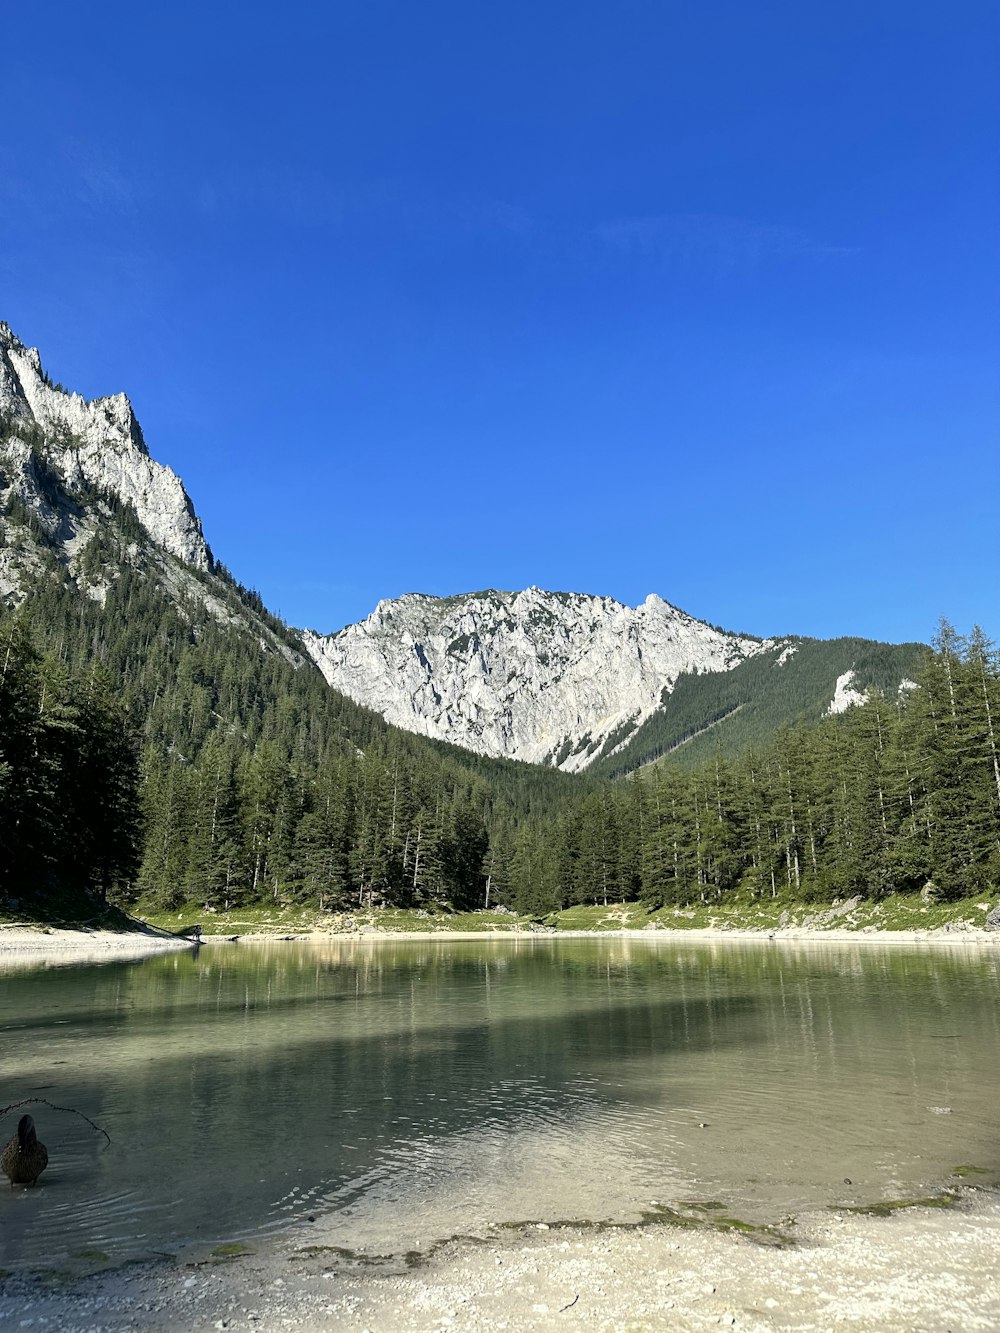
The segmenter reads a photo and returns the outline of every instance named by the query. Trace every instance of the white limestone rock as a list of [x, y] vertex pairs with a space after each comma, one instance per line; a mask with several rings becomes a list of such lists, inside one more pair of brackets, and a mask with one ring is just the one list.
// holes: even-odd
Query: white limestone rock
[[54, 389], [45, 375], [37, 349], [25, 347], [6, 323], [0, 323], [0, 415], [40, 427], [45, 434], [47, 454], [71, 487], [83, 482], [110, 492], [131, 505], [154, 542], [189, 565], [204, 571], [211, 566], [211, 558], [197, 515], [180, 479], [171, 469], [155, 462], [150, 456], [129, 400], [124, 393], [88, 401], [78, 394]]
[[458, 744], [479, 753], [582, 770], [602, 752], [612, 753], [657, 709], [682, 672], [727, 670], [774, 643], [730, 634], [693, 619], [653, 593], [636, 609], [606, 597], [548, 592], [534, 587], [518, 592], [487, 591], [444, 598], [415, 594], [381, 602], [365, 621], [327, 636], [303, 632], [306, 648], [332, 686], [405, 729]]
[[[0, 524], [0, 600], [12, 606], [27, 598], [52, 561], [84, 595], [104, 606], [110, 586], [126, 566], [155, 581], [185, 616], [188, 604], [201, 604], [216, 621], [254, 633], [264, 651], [279, 652], [297, 668], [306, 662], [287, 640], [236, 596], [225, 580], [215, 576], [212, 557], [189, 497], [176, 473], [151, 459], [128, 398], [123, 394], [91, 401], [51, 386], [36, 349], [26, 348], [5, 323], [0, 323], [0, 512], [14, 500], [20, 500], [22, 520]], [[129, 503], [144, 533], [124, 541], [115, 514], [115, 500]], [[110, 554], [108, 564], [87, 567], [86, 554], [91, 541], [104, 536]]]
[[828, 716], [843, 713], [850, 707], [864, 705], [866, 701], [866, 694], [856, 688], [854, 670], [849, 670], [838, 677], [836, 682], [834, 696], [826, 711]]

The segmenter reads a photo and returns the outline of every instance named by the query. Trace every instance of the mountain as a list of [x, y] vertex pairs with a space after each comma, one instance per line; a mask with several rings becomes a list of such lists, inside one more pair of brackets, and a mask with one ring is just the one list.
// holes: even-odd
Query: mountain
[[[44, 439], [50, 462], [70, 487], [79, 486], [116, 496], [119, 501], [131, 504], [154, 542], [186, 564], [203, 571], [213, 562], [192, 504], [180, 480], [171, 469], [152, 461], [128, 397], [123, 393], [90, 401], [53, 385], [43, 369], [38, 350], [26, 348], [6, 323], [0, 323], [0, 415], [8, 425], [4, 446], [5, 490], [13, 489], [26, 504], [36, 500], [43, 483], [38, 473], [38, 447]], [[37, 506], [43, 525], [49, 520], [49, 536], [57, 535], [53, 519], [64, 519], [58, 541], [70, 555], [87, 530], [84, 513], [56, 515], [51, 504]]]
[[860, 640], [765, 639], [727, 632], [693, 618], [653, 594], [635, 609], [609, 598], [529, 588], [520, 592], [486, 591], [445, 598], [413, 594], [380, 603], [368, 619], [328, 636], [292, 630], [270, 615], [257, 595], [241, 588], [209, 550], [192, 501], [174, 471], [152, 459], [130, 403], [124, 394], [89, 401], [52, 383], [36, 350], [25, 346], [6, 324], [0, 324], [0, 599], [10, 607], [28, 599], [37, 607], [58, 593], [66, 604], [45, 614], [64, 638], [81, 634], [83, 621], [101, 626], [90, 634], [132, 642], [121, 617], [135, 619], [137, 598], [158, 595], [195, 637], [235, 635], [266, 655], [277, 652], [294, 671], [321, 675], [333, 690], [396, 727], [488, 759], [524, 762], [609, 777], [665, 756], [671, 763], [694, 764], [719, 746], [730, 755], [790, 722], [817, 719], [860, 698], [870, 684], [892, 695], [917, 668], [920, 645], [876, 645]]
[[330, 684], [399, 726], [485, 753], [577, 771], [618, 747], [657, 710], [677, 679], [684, 673], [728, 670], [772, 645], [750, 637], [729, 634], [699, 622], [652, 594], [636, 609], [606, 597], [544, 591], [535, 587], [519, 592], [486, 591], [445, 598], [413, 594], [380, 603], [366, 621], [325, 637], [306, 632], [302, 641]]
[[157, 586], [173, 605], [198, 604], [217, 622], [250, 631], [263, 645], [299, 665], [305, 660], [300, 646], [281, 623], [268, 615], [257, 597], [246, 595], [213, 556], [190, 498], [177, 474], [151, 457], [129, 399], [122, 393], [89, 401], [52, 383], [35, 348], [27, 348], [5, 322], [0, 325], [0, 601], [11, 607], [56, 586], [64, 586], [103, 607], [110, 591], [126, 570]]
[[513, 829], [549, 817], [588, 785], [570, 775], [479, 756], [398, 730], [328, 685], [293, 630], [269, 614], [258, 594], [241, 586], [209, 550], [190, 499], [175, 474], [152, 459], [125, 395], [89, 402], [52, 384], [39, 358], [3, 325], [0, 339], [0, 901], [50, 922], [93, 918], [92, 894], [112, 893], [119, 904], [166, 908], [192, 901], [205, 910], [261, 901], [308, 902], [320, 910], [390, 902], [401, 905], [433, 901], [478, 906], [491, 886], [495, 897], [515, 850]]
[[[649, 907], [721, 900], [727, 894], [821, 898], [937, 886], [950, 897], [992, 892], [997, 880], [999, 686], [992, 647], [976, 629], [966, 640], [943, 623], [934, 656], [921, 645], [734, 635], [694, 619], [652, 595], [638, 608], [578, 593], [488, 591], [445, 599], [414, 595], [380, 604], [369, 620], [327, 637], [288, 628], [214, 558], [180, 479], [153, 460], [125, 395], [88, 402], [50, 382], [38, 355], [0, 325], [0, 905], [29, 901], [40, 920], [66, 919], [58, 895], [74, 898], [76, 919], [91, 920], [94, 894], [143, 910], [197, 904], [199, 912], [266, 903], [301, 903], [315, 911], [502, 904], [539, 915], [570, 903], [642, 899]], [[857, 709], [868, 685], [885, 696]], [[643, 768], [641, 781], [608, 781]]]
[[380, 603], [366, 620], [325, 637], [305, 630], [302, 643], [331, 685], [401, 727], [485, 754], [551, 765], [570, 771], [622, 772], [681, 747], [708, 733], [729, 752], [790, 722], [840, 711], [863, 698], [869, 684], [894, 693], [917, 666], [921, 645], [877, 645], [857, 638], [821, 642], [788, 637], [772, 641], [730, 633], [694, 619], [653, 593], [636, 609], [608, 598], [530, 588], [520, 592], [485, 591], [444, 598], [415, 594]]

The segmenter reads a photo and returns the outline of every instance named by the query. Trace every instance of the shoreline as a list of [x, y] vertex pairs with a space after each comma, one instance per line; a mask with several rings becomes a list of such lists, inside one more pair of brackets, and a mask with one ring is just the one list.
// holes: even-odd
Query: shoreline
[[[233, 942], [353, 943], [361, 945], [398, 942], [449, 942], [548, 941], [568, 939], [684, 942], [833, 943], [1000, 947], [1000, 932], [971, 928], [960, 929], [892, 930], [833, 928], [826, 929], [796, 925], [771, 930], [721, 927], [533, 930], [516, 928], [467, 931], [442, 929], [417, 931], [395, 930], [372, 927], [356, 931], [308, 930], [286, 933], [253, 931], [232, 936], [225, 934], [202, 934], [201, 947]], [[194, 939], [133, 931], [117, 931], [0, 925], [0, 965], [42, 963], [49, 965], [132, 959], [197, 947]]]
[[292, 1325], [309, 1333], [332, 1327], [393, 1333], [453, 1327], [484, 1333], [520, 1333], [549, 1327], [690, 1330], [719, 1325], [753, 1333], [805, 1328], [991, 1330], [1000, 1325], [1000, 1277], [994, 1260], [1000, 1243], [1000, 1198], [993, 1192], [969, 1187], [946, 1209], [910, 1206], [886, 1218], [835, 1211], [811, 1212], [788, 1228], [794, 1242], [783, 1248], [705, 1226], [690, 1230], [664, 1223], [616, 1224], [531, 1223], [443, 1241], [421, 1254], [379, 1256], [309, 1247], [309, 1231], [302, 1225], [267, 1243], [248, 1242], [245, 1253], [127, 1264], [80, 1277], [23, 1273], [0, 1276], [0, 1326], [100, 1327], [104, 1333], [138, 1329], [161, 1333], [180, 1327], [248, 1331]]
[[104, 961], [134, 959], [191, 948], [192, 940], [138, 931], [121, 931], [0, 925], [0, 968], [8, 964], [25, 965], [40, 963], [50, 966], [66, 965], [91, 961]]
[[[695, 927], [689, 928], [555, 929], [547, 932], [522, 929], [470, 931], [393, 931], [376, 928], [365, 932], [303, 931], [291, 937], [262, 933], [248, 933], [237, 938], [257, 941], [280, 938], [292, 938], [302, 941], [347, 940], [357, 942], [384, 940], [388, 941], [457, 940], [466, 941], [593, 939], [662, 940], [679, 943], [685, 940], [714, 941], [727, 939], [759, 942], [802, 941], [837, 942], [872, 941], [878, 943], [1000, 943], [1000, 933], [981, 930], [949, 930], [945, 928], [918, 931], [829, 929], [793, 926], [779, 929], [723, 928]], [[203, 942], [228, 938], [219, 936], [203, 936]]]

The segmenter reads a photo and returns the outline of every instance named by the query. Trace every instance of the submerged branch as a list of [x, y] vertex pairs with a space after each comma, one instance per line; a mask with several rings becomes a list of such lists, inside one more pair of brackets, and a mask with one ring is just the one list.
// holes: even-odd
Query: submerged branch
[[75, 1108], [68, 1108], [55, 1105], [46, 1099], [38, 1097], [28, 1097], [0, 1109], [0, 1117], [15, 1109], [30, 1103], [38, 1103], [43, 1104], [56, 1111], [72, 1113], [80, 1116], [107, 1140], [106, 1146], [110, 1146], [111, 1138], [107, 1131], [96, 1124], [87, 1116]]

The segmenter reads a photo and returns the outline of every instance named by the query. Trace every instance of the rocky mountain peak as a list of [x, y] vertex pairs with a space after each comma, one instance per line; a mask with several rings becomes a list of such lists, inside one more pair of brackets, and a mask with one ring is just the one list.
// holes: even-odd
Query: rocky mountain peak
[[[48, 461], [70, 486], [81, 482], [111, 493], [131, 505], [155, 543], [194, 568], [207, 569], [212, 563], [197, 515], [180, 479], [171, 469], [152, 461], [131, 403], [124, 393], [90, 400], [53, 384], [43, 368], [38, 349], [26, 347], [5, 322], [0, 324], [0, 417], [19, 427], [35, 426], [44, 438]], [[14, 480], [27, 464], [28, 444], [20, 446], [16, 429], [4, 445], [9, 464], [13, 464]], [[30, 488], [26, 480], [20, 488], [24, 502], [31, 504]]]
[[444, 598], [415, 593], [379, 603], [368, 619], [331, 635], [303, 634], [307, 649], [331, 685], [400, 726], [489, 755], [553, 764], [571, 771], [583, 769], [601, 754], [613, 753], [660, 704], [681, 673], [726, 670], [771, 645], [743, 636], [726, 634], [692, 618], [652, 593], [639, 607], [629, 607], [609, 597], [532, 588], [512, 592], [491, 589]]

